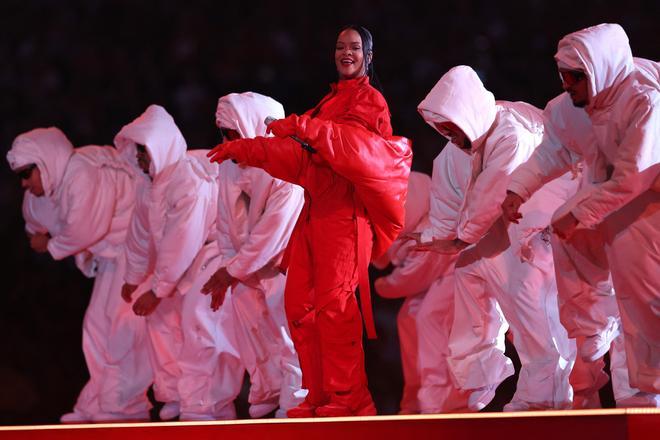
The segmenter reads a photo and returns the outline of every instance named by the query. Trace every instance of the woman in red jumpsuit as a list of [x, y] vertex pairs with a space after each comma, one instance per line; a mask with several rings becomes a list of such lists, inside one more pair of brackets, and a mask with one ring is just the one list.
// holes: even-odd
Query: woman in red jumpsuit
[[[375, 415], [376, 410], [367, 386], [362, 343], [362, 320], [355, 293], [358, 282], [368, 336], [374, 337], [375, 333], [369, 300], [367, 267], [370, 257], [382, 255], [402, 227], [407, 183], [412, 153], [407, 139], [392, 136], [389, 111], [385, 98], [369, 83], [373, 57], [371, 33], [359, 26], [346, 26], [337, 37], [335, 59], [339, 79], [318, 105], [301, 116], [295, 115], [270, 123], [268, 129], [275, 137], [237, 140], [217, 146], [209, 155], [214, 162], [230, 158], [248, 165], [262, 168], [273, 176], [302, 186], [305, 190], [305, 203], [285, 256], [288, 262], [285, 302], [287, 318], [303, 374], [303, 387], [308, 389], [308, 395], [302, 404], [288, 411], [288, 417]], [[306, 143], [307, 151], [289, 136]]]

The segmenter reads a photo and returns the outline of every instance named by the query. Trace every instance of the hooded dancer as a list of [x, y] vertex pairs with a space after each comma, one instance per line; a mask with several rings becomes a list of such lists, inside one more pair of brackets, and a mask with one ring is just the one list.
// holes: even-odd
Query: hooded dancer
[[[444, 255], [422, 252], [410, 252], [416, 260], [431, 259], [438, 264], [439, 273], [421, 300], [415, 318], [420, 379], [418, 395], [415, 403], [419, 402], [419, 411], [423, 413], [437, 413], [467, 410], [467, 394], [457, 389], [452, 380], [447, 361], [449, 355], [448, 340], [454, 314], [454, 299], [453, 272], [457, 255]], [[429, 206], [428, 223], [420, 224], [419, 231], [406, 234], [404, 238], [410, 238], [424, 242], [436, 239], [452, 239], [456, 237], [456, 228], [459, 217], [459, 212], [469, 180], [470, 157], [448, 143], [434, 160]], [[502, 324], [495, 327], [503, 345], [504, 332], [508, 329], [497, 309], [493, 309], [491, 319]]]
[[408, 187], [408, 195], [405, 207], [405, 221], [401, 237], [393, 242], [385, 255], [373, 264], [383, 270], [389, 263], [395, 265], [391, 273], [375, 280], [374, 286], [377, 293], [384, 298], [405, 298], [397, 316], [397, 325], [401, 351], [401, 357], [404, 380], [404, 385], [399, 414], [415, 414], [421, 411], [418, 395], [421, 383], [419, 359], [420, 355], [419, 350], [417, 326], [417, 317], [427, 292], [437, 284], [436, 280], [447, 272], [447, 258], [439, 258], [433, 253], [412, 251], [413, 243], [403, 236], [410, 232], [421, 232], [430, 227], [429, 212], [429, 204], [431, 189], [431, 179], [428, 175], [417, 172], [411, 172]]
[[[225, 292], [231, 290], [231, 309], [234, 316], [236, 346], [241, 360], [247, 369], [251, 380], [249, 413], [253, 417], [260, 417], [280, 407], [276, 416], [285, 416], [287, 410], [298, 405], [305, 396], [301, 388], [301, 373], [284, 314], [284, 276], [279, 269], [281, 259], [304, 202], [303, 189], [270, 176], [264, 171], [257, 168], [240, 166], [230, 160], [220, 164], [218, 212], [218, 242], [221, 258], [201, 291], [212, 296], [211, 308], [216, 309], [223, 303]], [[249, 92], [238, 94], [234, 93], [219, 98], [215, 121], [227, 140], [239, 138], [252, 138], [266, 133], [265, 117], [284, 117], [283, 106], [271, 98], [256, 93]]]
[[[579, 229], [570, 241], [559, 240], [555, 235], [551, 239], [557, 284], [560, 319], [570, 338], [575, 338], [578, 354], [570, 378], [574, 393], [573, 408], [600, 408], [598, 391], [609, 379], [604, 370], [603, 354], [610, 350], [610, 366], [614, 396], [618, 402], [633, 395], [639, 390], [629, 388], [623, 343], [623, 335], [619, 333], [620, 319], [602, 240], [602, 234], [595, 230]], [[548, 148], [560, 149], [562, 145], [580, 146], [595, 141], [590, 122], [585, 112], [573, 105], [568, 94], [562, 94], [548, 103], [544, 111], [544, 139], [536, 150], [542, 151]], [[531, 177], [525, 173], [528, 165], [522, 164], [512, 175], [509, 185], [509, 194], [503, 205], [504, 211], [513, 191], [526, 194], [527, 179]], [[582, 156], [576, 154], [568, 158], [572, 169], [580, 171], [579, 189], [591, 182], [591, 169], [585, 165]], [[533, 155], [528, 162], [532, 164], [537, 156]]]
[[493, 318], [494, 302], [498, 303], [511, 328], [522, 365], [517, 389], [513, 399], [504, 409], [513, 410], [570, 407], [572, 396], [568, 380], [573, 353], [565, 331], [559, 323], [551, 252], [547, 230], [554, 208], [564, 202], [577, 183], [568, 175], [549, 186], [530, 206], [526, 223], [507, 225], [500, 218], [500, 204], [504, 197], [510, 173], [530, 156], [543, 134], [541, 111], [523, 102], [495, 101], [491, 93], [486, 90], [474, 71], [467, 66], [458, 66], [443, 76], [418, 108], [428, 122], [472, 157], [471, 177], [460, 212], [456, 236], [454, 240], [438, 240], [416, 247], [446, 254], [461, 253], [455, 268], [455, 314], [449, 341], [451, 373], [460, 389], [471, 391], [468, 403], [470, 409], [479, 410], [486, 406], [494, 396], [496, 387], [513, 372], [512, 364], [504, 355], [504, 348], [497, 336], [501, 333], [501, 324]]
[[114, 148], [91, 146], [76, 149], [59, 129], [53, 127], [35, 129], [17, 136], [7, 156], [10, 166], [20, 177], [25, 193], [23, 211], [32, 248], [39, 253], [49, 252], [56, 261], [74, 255], [77, 265], [86, 276], [95, 278], [93, 290], [83, 323], [83, 350], [90, 378], [80, 394], [72, 412], [61, 416], [62, 423], [132, 420], [149, 420], [150, 405], [145, 394], [152, 381], [152, 372], [148, 360], [145, 325], [119, 297], [125, 269], [124, 242], [135, 199], [134, 184], [135, 177], [130, 169], [126, 167]]
[[[372, 37], [367, 30], [358, 26], [349, 26], [340, 31], [335, 48], [335, 62], [340, 78], [331, 91], [316, 107], [301, 116], [295, 115], [271, 123], [268, 128], [277, 136], [272, 138], [241, 139], [219, 145], [212, 152], [212, 160], [221, 161], [231, 158], [243, 164], [262, 168], [273, 176], [302, 186], [305, 190], [305, 203], [287, 250], [288, 268], [285, 295], [285, 305], [289, 326], [303, 373], [303, 387], [309, 389], [303, 404], [288, 411], [288, 417], [371, 415], [376, 413], [367, 385], [362, 344], [362, 325], [355, 290], [359, 280], [363, 313], [369, 336], [375, 336], [368, 291], [368, 264], [370, 256], [376, 258], [383, 254], [397, 236], [403, 224], [405, 197], [411, 158], [410, 146], [406, 139], [392, 137], [389, 111], [383, 96], [371, 86], [368, 74], [372, 71]], [[305, 144], [304, 148], [288, 136], [295, 136]]]
[[[657, 335], [660, 330], [658, 307], [660, 287], [655, 271], [660, 256], [648, 237], [654, 237], [660, 227], [659, 194], [651, 188], [657, 176], [660, 157], [656, 144], [660, 133], [659, 89], [657, 76], [658, 64], [647, 60], [633, 59], [626, 34], [617, 24], [602, 24], [567, 35], [561, 40], [555, 57], [566, 94], [556, 98], [555, 122], [569, 119], [568, 98], [575, 107], [585, 110], [593, 131], [593, 142], [567, 142], [559, 138], [557, 142], [545, 142], [525, 166], [518, 170], [503, 208], [506, 217], [515, 219], [519, 207], [541, 184], [570, 167], [572, 156], [583, 157], [589, 171], [590, 183], [579, 191], [553, 218], [553, 228], [559, 238], [574, 247], [579, 246], [589, 252], [604, 245], [605, 251], [599, 278], [607, 280], [608, 269], [611, 275], [624, 333], [630, 385], [642, 390], [635, 395], [616, 403], [623, 406], [659, 406], [660, 348]], [[597, 296], [581, 295], [583, 302], [570, 329], [581, 331], [593, 350], [580, 350], [583, 356], [591, 354], [596, 358], [607, 350], [614, 335], [610, 319], [590, 319], [597, 313], [608, 314], [607, 310], [591, 306], [589, 302]], [[585, 284], [593, 289], [596, 284], [579, 272], [578, 284]], [[593, 235], [597, 241], [593, 246], [584, 241], [584, 235]], [[591, 328], [580, 329], [579, 325], [586, 322]]]
[[[178, 384], [181, 374], [178, 363], [183, 337], [181, 329], [181, 295], [177, 293], [177, 285], [202, 249], [211, 231], [215, 230], [217, 187], [215, 179], [197, 159], [186, 154], [186, 143], [172, 117], [160, 106], [150, 105], [142, 115], [122, 128], [115, 138], [117, 148], [142, 170], [137, 189], [136, 204], [127, 238], [127, 260], [129, 265], [121, 295], [127, 303], [134, 300], [133, 309], [138, 316], [145, 316], [151, 341], [151, 353], [155, 376], [154, 383], [155, 398], [165, 404], [161, 411], [161, 420], [177, 416], [180, 398]], [[233, 407], [216, 408], [218, 418], [234, 418]]]

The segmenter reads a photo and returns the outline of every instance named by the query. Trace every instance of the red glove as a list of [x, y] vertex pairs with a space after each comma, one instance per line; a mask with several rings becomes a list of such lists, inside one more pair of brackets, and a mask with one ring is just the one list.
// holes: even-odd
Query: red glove
[[210, 162], [214, 162], [221, 163], [228, 159], [232, 159], [233, 157], [232, 153], [235, 149], [234, 143], [240, 142], [240, 139], [235, 141], [226, 142], [216, 145], [211, 151], [207, 153], [207, 157], [209, 157]]
[[271, 133], [275, 136], [281, 138], [297, 135], [298, 121], [298, 115], [292, 114], [287, 117], [283, 119], [279, 119], [272, 122], [267, 126], [267, 133]]

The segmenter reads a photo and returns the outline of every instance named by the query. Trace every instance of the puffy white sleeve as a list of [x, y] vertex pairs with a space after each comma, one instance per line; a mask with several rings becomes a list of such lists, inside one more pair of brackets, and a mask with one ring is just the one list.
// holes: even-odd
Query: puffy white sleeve
[[[512, 175], [507, 189], [517, 194], [526, 201], [545, 184], [562, 175], [581, 159], [580, 149], [588, 145], [580, 145], [594, 142], [591, 133], [591, 124], [583, 110], [572, 108], [572, 104], [565, 102], [569, 98], [563, 94], [548, 103], [544, 112], [544, 133], [542, 141], [527, 161], [516, 168]], [[566, 145], [573, 145], [573, 150], [569, 149]]]
[[54, 259], [59, 260], [82, 251], [99, 241], [108, 233], [113, 216], [116, 196], [114, 185], [103, 185], [102, 171], [94, 167], [86, 166], [80, 166], [71, 172], [67, 172], [68, 182], [64, 182], [65, 187], [59, 203], [61, 226], [60, 232], [48, 242], [48, 249]]
[[253, 192], [252, 201], [256, 198], [256, 193], [268, 194], [263, 212], [251, 229], [248, 235], [234, 257], [228, 262], [226, 267], [229, 274], [240, 280], [245, 280], [270, 263], [277, 262], [288, 244], [289, 239], [294, 228], [304, 202], [303, 188], [274, 178], [259, 169], [249, 174], [252, 181], [251, 187]]
[[501, 204], [504, 199], [510, 176], [514, 169], [529, 157], [529, 146], [523, 137], [512, 134], [508, 134], [497, 140], [495, 145], [484, 155], [482, 169], [466, 195], [466, 201], [461, 212], [458, 231], [458, 239], [468, 243], [475, 243], [479, 241], [501, 215]]
[[[391, 273], [378, 279], [377, 293], [381, 296], [387, 298], [393, 298], [406, 297], [420, 294], [426, 291], [434, 281], [446, 272], [454, 259], [454, 256], [440, 255], [433, 252], [410, 251], [405, 258], [399, 265], [395, 267]], [[414, 242], [410, 241], [408, 242], [414, 245]]]
[[[40, 233], [44, 234], [49, 232], [48, 223], [52, 224], [55, 220], [55, 212], [54, 208], [48, 199], [44, 197], [38, 198], [26, 190], [24, 196], [22, 206], [22, 211], [25, 224], [25, 231], [30, 234]], [[52, 217], [51, 221], [49, 222], [47, 217]]]
[[174, 181], [167, 190], [167, 209], [163, 235], [157, 244], [157, 253], [154, 268], [154, 283], [152, 289], [156, 295], [161, 298], [169, 296], [173, 293], [179, 281], [189, 267], [204, 244], [208, 233], [205, 220], [208, 216], [208, 210], [216, 208], [210, 199], [214, 194], [205, 183], [198, 185], [185, 185]]
[[613, 162], [614, 170], [610, 179], [593, 187], [593, 191], [572, 210], [573, 215], [585, 226], [590, 227], [598, 224], [607, 216], [625, 205], [652, 186], [660, 170], [660, 149], [658, 145], [660, 141], [660, 94], [656, 93], [649, 95], [642, 95], [627, 114], [630, 115], [617, 146], [617, 155]]
[[138, 188], [138, 195], [136, 198], [136, 205], [131, 217], [126, 239], [126, 250], [127, 268], [124, 278], [127, 283], [137, 285], [143, 282], [150, 274], [149, 268], [151, 248], [152, 245], [148, 219], [148, 206], [144, 196], [146, 184], [142, 183], [140, 188]]

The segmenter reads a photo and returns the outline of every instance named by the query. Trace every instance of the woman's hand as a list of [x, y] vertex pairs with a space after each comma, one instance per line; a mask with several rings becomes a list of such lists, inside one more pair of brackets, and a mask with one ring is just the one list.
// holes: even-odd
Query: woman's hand
[[278, 119], [274, 121], [267, 125], [267, 133], [272, 134], [277, 137], [282, 138], [290, 136], [295, 136], [297, 133], [297, 115], [293, 114], [283, 119]]
[[241, 142], [238, 140], [236, 141], [232, 141], [226, 142], [219, 144], [212, 149], [207, 155], [210, 161], [210, 162], [214, 162], [221, 163], [228, 159], [232, 159], [232, 145], [237, 142]]

